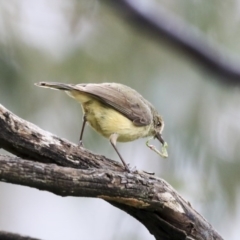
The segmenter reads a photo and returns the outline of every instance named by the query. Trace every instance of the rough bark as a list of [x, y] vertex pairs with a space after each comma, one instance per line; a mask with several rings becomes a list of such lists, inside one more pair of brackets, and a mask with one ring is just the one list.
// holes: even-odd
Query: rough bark
[[40, 239], [33, 238], [26, 236], [22, 236], [18, 234], [11, 233], [3, 231], [0, 231], [0, 240], [38, 240]]
[[0, 155], [0, 181], [32, 187], [54, 193], [61, 196], [75, 196], [94, 197], [103, 199], [133, 216], [146, 226], [150, 233], [154, 235], [156, 239], [193, 239], [200, 240], [223, 239], [203, 217], [192, 208], [190, 204], [181, 197], [170, 185], [160, 178], [138, 171], [131, 173], [125, 172], [123, 168], [119, 163], [101, 156], [94, 154], [67, 141], [42, 130], [34, 125], [18, 117], [0, 105], [0, 147], [5, 149], [19, 157], [14, 156]]

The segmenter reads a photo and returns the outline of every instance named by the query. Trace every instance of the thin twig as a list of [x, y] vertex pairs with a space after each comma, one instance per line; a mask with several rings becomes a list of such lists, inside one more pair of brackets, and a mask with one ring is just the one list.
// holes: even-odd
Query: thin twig
[[217, 76], [216, 80], [223, 82], [227, 84], [240, 85], [240, 59], [236, 62], [230, 54], [225, 51], [215, 41], [214, 43], [209, 41], [206, 36], [193, 26], [174, 16], [169, 12], [158, 4], [156, 4], [152, 1], [147, 1], [147, 4], [141, 4], [141, 1], [131, 0], [120, 0], [116, 1], [108, 0], [103, 0], [110, 5], [129, 23], [135, 26], [138, 31], [147, 33], [147, 37], [151, 36], [160, 43], [162, 44], [164, 40], [168, 41], [175, 47], [181, 50], [210, 72], [216, 74]]

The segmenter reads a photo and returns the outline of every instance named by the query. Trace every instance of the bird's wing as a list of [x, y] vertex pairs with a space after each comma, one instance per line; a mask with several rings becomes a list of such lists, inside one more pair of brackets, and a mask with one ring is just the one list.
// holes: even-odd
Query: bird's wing
[[74, 89], [91, 94], [102, 102], [108, 105], [121, 113], [133, 122], [137, 126], [145, 126], [150, 124], [152, 120], [152, 116], [150, 106], [152, 105], [146, 100], [137, 92], [129, 87], [120, 84], [114, 83], [103, 83], [101, 84], [79, 84], [74, 86]]

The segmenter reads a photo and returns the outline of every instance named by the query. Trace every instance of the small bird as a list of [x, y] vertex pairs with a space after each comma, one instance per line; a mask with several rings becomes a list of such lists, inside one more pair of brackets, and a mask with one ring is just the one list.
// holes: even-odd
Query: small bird
[[[82, 127], [80, 135], [79, 145], [82, 146], [82, 141], [84, 129], [87, 121], [91, 127], [103, 136], [109, 139], [111, 144], [121, 160], [126, 170], [130, 172], [128, 165], [126, 163], [116, 147], [116, 142], [127, 142], [135, 140], [139, 138], [150, 137], [146, 143], [148, 147], [163, 157], [168, 157], [167, 150], [167, 144], [162, 137], [162, 132], [164, 127], [164, 123], [162, 118], [155, 109], [152, 104], [142, 97], [138, 92], [131, 88], [122, 84], [116, 83], [105, 83], [73, 84], [69, 84], [54, 82], [40, 82], [35, 84], [36, 86], [65, 91], [69, 96], [80, 102], [84, 114]], [[150, 139], [154, 138], [157, 138], [162, 144], [162, 153], [152, 145], [149, 144]]]

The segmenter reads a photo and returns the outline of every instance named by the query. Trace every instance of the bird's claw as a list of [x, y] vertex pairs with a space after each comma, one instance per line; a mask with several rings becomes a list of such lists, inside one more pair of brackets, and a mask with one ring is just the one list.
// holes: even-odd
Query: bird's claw
[[79, 147], [84, 147], [83, 142], [81, 139], [78, 144]]
[[131, 167], [129, 163], [128, 163], [125, 168], [129, 173], [138, 173], [138, 171], [136, 167], [137, 166]]
[[142, 171], [145, 173], [149, 175], [155, 175], [155, 173], [153, 172]]

